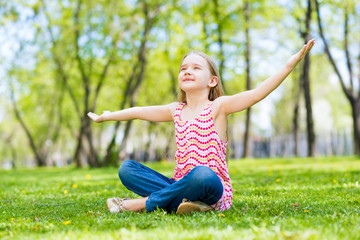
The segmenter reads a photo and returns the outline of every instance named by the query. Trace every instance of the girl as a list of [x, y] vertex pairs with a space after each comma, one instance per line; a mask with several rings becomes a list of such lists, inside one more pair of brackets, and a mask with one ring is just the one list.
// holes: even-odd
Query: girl
[[255, 89], [247, 91], [231, 96], [224, 96], [217, 67], [212, 59], [204, 53], [191, 51], [183, 58], [178, 77], [178, 82], [180, 89], [180, 101], [161, 106], [136, 107], [114, 112], [105, 111], [99, 116], [91, 112], [87, 115], [96, 122], [109, 121], [124, 121], [134, 119], [139, 119], [151, 121], [174, 121], [175, 127], [177, 149], [175, 155], [176, 165], [173, 178], [168, 178], [153, 170], [137, 162], [129, 160], [122, 163], [119, 170], [119, 176], [121, 181], [126, 188], [143, 197], [139, 199], [115, 198], [107, 198], [107, 207], [110, 212], [135, 211], [153, 211], [158, 208], [176, 212], [180, 214], [196, 211], [221, 210], [226, 210], [230, 208], [232, 201], [232, 188], [226, 162], [226, 141], [227, 115], [247, 109], [264, 98], [280, 85], [296, 66], [311, 49], [316, 41], [312, 39], [297, 53], [290, 58], [283, 69], [263, 82]]

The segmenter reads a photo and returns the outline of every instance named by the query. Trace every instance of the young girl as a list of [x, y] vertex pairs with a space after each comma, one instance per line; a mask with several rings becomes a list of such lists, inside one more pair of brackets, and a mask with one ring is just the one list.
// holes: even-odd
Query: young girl
[[290, 58], [283, 69], [260, 84], [257, 88], [230, 96], [224, 96], [217, 67], [212, 59], [204, 53], [191, 51], [183, 58], [178, 77], [178, 82], [180, 90], [180, 101], [161, 106], [136, 107], [114, 112], [105, 111], [99, 116], [93, 113], [88, 113], [89, 117], [96, 122], [109, 121], [124, 121], [134, 119], [139, 119], [151, 121], [174, 121], [175, 125], [177, 149], [175, 155], [176, 165], [173, 178], [168, 178], [157, 172], [137, 162], [130, 160], [123, 162], [119, 170], [119, 176], [121, 181], [126, 188], [143, 197], [139, 199], [115, 198], [107, 198], [107, 207], [110, 212], [135, 211], [153, 211], [158, 208], [179, 213], [189, 213], [193, 211], [226, 210], [230, 208], [232, 201], [232, 188], [226, 162], [226, 143], [227, 115], [247, 109], [264, 98], [280, 85], [296, 66], [311, 49], [316, 41], [310, 40], [301, 50]]

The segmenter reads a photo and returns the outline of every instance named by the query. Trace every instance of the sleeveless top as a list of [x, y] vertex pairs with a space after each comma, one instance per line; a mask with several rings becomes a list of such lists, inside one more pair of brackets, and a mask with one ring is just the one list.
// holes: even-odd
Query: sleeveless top
[[215, 129], [212, 113], [212, 103], [209, 104], [198, 117], [192, 120], [186, 121], [181, 121], [181, 112], [185, 104], [180, 102], [175, 111], [174, 116], [177, 149], [175, 155], [176, 164], [173, 180], [179, 180], [187, 174], [194, 168], [201, 165], [208, 166], [215, 172], [222, 182], [224, 191], [222, 196], [218, 202], [211, 206], [217, 210], [226, 210], [230, 208], [233, 194], [226, 161], [226, 151], [227, 139], [224, 144]]

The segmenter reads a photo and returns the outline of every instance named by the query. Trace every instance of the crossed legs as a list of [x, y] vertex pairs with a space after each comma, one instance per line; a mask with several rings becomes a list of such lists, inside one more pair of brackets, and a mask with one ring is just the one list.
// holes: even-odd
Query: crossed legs
[[219, 178], [212, 169], [206, 166], [198, 166], [191, 170], [188, 174], [178, 181], [168, 178], [161, 174], [137, 162], [131, 160], [127, 160], [120, 165], [119, 176], [121, 181], [126, 188], [143, 197], [139, 199], [125, 200], [123, 203], [123, 207], [128, 210], [135, 211], [140, 211], [144, 209], [148, 211], [153, 211], [159, 208], [169, 211], [175, 211], [182, 201], [185, 198], [191, 201], [201, 201], [209, 205], [215, 204], [221, 197], [223, 192], [223, 186]]

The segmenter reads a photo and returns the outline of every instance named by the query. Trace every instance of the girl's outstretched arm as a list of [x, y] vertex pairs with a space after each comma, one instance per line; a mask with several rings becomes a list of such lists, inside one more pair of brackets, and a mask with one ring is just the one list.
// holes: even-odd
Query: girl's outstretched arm
[[154, 106], [140, 107], [135, 107], [122, 110], [114, 112], [105, 111], [100, 115], [90, 112], [87, 115], [94, 121], [98, 123], [105, 121], [125, 121], [134, 119], [138, 119], [150, 121], [160, 122], [173, 121], [173, 114], [175, 110], [178, 103], [175, 102], [167, 105]]
[[241, 111], [250, 107], [263, 99], [279, 86], [292, 71], [295, 67], [304, 57], [310, 51], [316, 41], [313, 39], [303, 46], [301, 50], [289, 58], [284, 68], [275, 74], [264, 81], [257, 87], [254, 89], [247, 91], [231, 96], [226, 96], [219, 98], [220, 103], [222, 111], [226, 115], [237, 112]]

